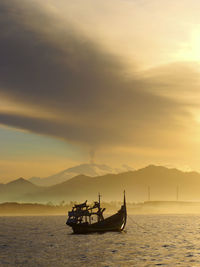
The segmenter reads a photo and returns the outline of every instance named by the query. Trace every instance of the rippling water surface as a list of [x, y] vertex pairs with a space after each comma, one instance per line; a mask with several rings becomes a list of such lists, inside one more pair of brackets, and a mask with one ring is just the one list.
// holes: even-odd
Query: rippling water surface
[[129, 216], [126, 231], [121, 233], [113, 233], [82, 235], [75, 235], [71, 234], [71, 229], [65, 225], [66, 216], [6, 217], [0, 217], [0, 266], [163, 266], [200, 266], [200, 216], [192, 215], [139, 215], [135, 216]]

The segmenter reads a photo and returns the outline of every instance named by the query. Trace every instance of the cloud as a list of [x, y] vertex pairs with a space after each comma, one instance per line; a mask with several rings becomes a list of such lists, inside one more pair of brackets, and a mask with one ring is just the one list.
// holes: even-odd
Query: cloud
[[[159, 86], [155, 78], [147, 79], [145, 75], [134, 72], [131, 78], [126, 78], [126, 67], [122, 59], [109, 54], [106, 50], [93, 40], [85, 37], [79, 30], [72, 26], [70, 22], [62, 21], [57, 13], [51, 12], [48, 6], [48, 1], [42, 5], [35, 1], [14, 1], [2, 0], [0, 4], [0, 96], [5, 97], [25, 108], [30, 107], [32, 114], [0, 113], [0, 124], [6, 125], [40, 134], [47, 135], [67, 141], [95, 148], [99, 146], [116, 146], [120, 145], [129, 146], [164, 146], [175, 143], [174, 138], [180, 131], [184, 132], [183, 120], [190, 120], [190, 115], [186, 110], [184, 104], [158, 94]], [[41, 117], [34, 116], [34, 111], [41, 111]], [[48, 118], [42, 117], [42, 110], [49, 114]]]
[[195, 104], [196, 101], [198, 101], [199, 87], [200, 83], [199, 74], [200, 66], [198, 62], [186, 62], [175, 62], [168, 64], [162, 65], [158, 67], [150, 69], [144, 72], [144, 76], [146, 76], [146, 81], [149, 85], [153, 84], [150, 87], [151, 91], [153, 89], [154, 93], [164, 96], [163, 95], [174, 98], [179, 99], [179, 102], [184, 102], [187, 104]]

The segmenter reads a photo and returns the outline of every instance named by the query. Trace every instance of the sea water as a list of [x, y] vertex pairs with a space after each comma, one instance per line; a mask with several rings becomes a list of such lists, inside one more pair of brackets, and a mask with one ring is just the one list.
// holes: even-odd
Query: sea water
[[85, 266], [177, 266], [200, 266], [200, 216], [194, 215], [138, 215], [134, 216], [129, 216], [125, 231], [121, 233], [113, 233], [82, 235], [73, 235], [71, 228], [65, 225], [66, 216], [41, 216], [7, 217], [0, 217], [0, 266]]

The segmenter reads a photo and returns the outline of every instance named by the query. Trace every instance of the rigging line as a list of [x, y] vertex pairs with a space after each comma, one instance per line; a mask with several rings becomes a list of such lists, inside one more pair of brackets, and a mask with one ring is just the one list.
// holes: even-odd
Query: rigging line
[[147, 232], [148, 232], [147, 229], [146, 229], [142, 226], [141, 226], [136, 222], [129, 216], [127, 216], [128, 218], [140, 228], [146, 231]]

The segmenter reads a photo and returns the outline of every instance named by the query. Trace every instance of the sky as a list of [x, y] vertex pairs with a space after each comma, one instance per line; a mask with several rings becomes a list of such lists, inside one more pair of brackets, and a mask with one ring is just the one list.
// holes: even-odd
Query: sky
[[1, 0], [0, 5], [0, 150], [0, 182], [9, 180], [22, 176], [26, 178], [34, 176], [45, 177], [68, 167], [90, 161], [92, 157], [96, 163], [105, 163], [112, 166], [127, 164], [135, 168], [153, 164], [174, 167], [184, 170], [193, 170], [200, 171], [200, 109], [199, 105], [200, 93], [199, 87], [200, 79], [200, 19], [199, 15], [200, 3], [196, 0], [171, 0], [167, 1], [161, 0], [76, 0], [72, 1], [66, 0]]

